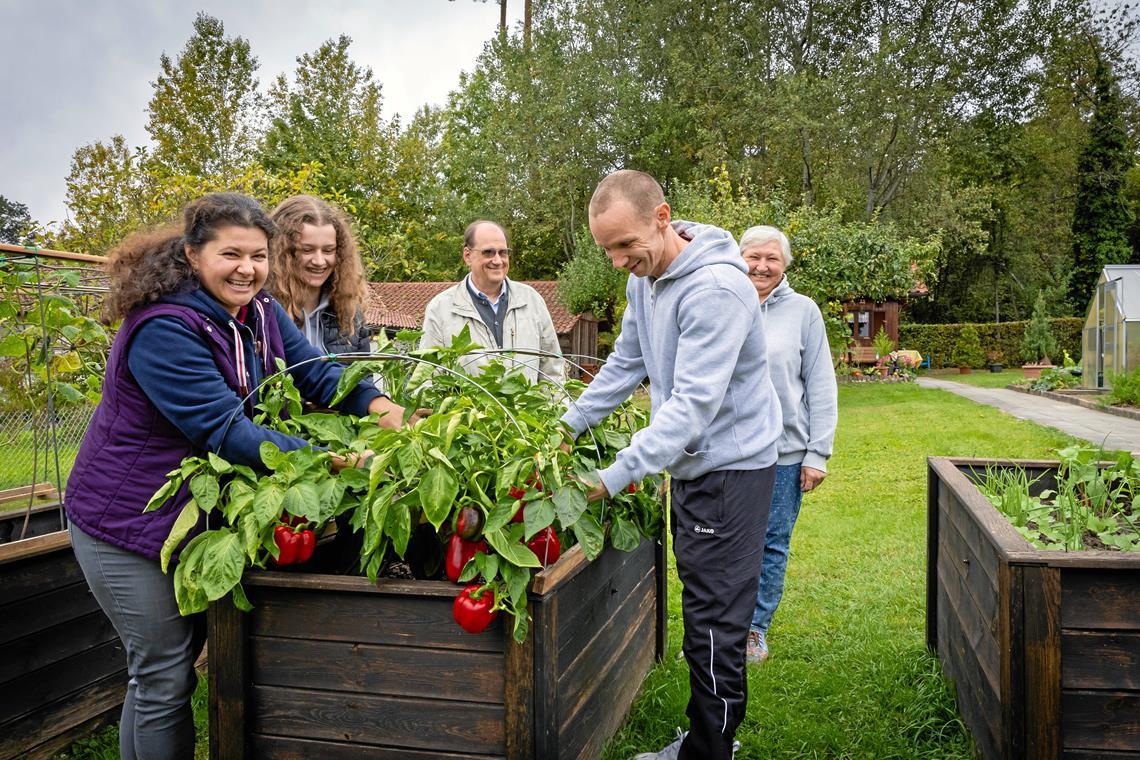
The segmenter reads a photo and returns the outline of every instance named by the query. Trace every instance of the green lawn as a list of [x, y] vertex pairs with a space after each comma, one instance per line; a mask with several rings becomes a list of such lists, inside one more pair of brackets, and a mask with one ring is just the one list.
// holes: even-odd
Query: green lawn
[[[952, 692], [924, 643], [926, 457], [930, 455], [1040, 457], [1071, 439], [948, 393], [906, 385], [859, 384], [840, 387], [840, 425], [829, 477], [818, 492], [806, 498], [794, 538], [785, 596], [770, 634], [771, 660], [750, 674], [748, 715], [737, 736], [743, 744], [738, 760], [769, 758], [826, 758], [870, 760], [971, 757], [971, 743], [957, 715]], [[673, 738], [674, 727], [686, 725], [687, 666], [670, 656], [650, 674], [630, 717], [604, 753], [605, 760], [626, 760], [636, 752], [658, 749]], [[82, 748], [73, 748], [68, 757], [87, 760], [117, 757], [115, 728], [89, 738]], [[670, 590], [670, 655], [681, 646], [680, 589], [674, 575]], [[194, 698], [200, 730], [197, 757], [206, 757], [204, 680]]]
[[968, 374], [960, 374], [956, 369], [951, 373], [937, 373], [930, 376], [940, 380], [944, 380], [984, 387], [1004, 387], [1008, 385], [1025, 379], [1023, 369], [1017, 368], [1015, 369], [1007, 369], [997, 373], [993, 373], [988, 370], [975, 370]]

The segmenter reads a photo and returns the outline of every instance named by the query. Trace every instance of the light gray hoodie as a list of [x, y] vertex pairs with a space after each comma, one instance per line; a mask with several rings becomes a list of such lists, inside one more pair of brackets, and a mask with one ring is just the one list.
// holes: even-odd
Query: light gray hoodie
[[651, 423], [633, 437], [612, 465], [598, 474], [611, 495], [648, 475], [667, 469], [677, 479], [690, 480], [713, 471], [759, 469], [775, 464], [781, 427], [780, 408], [769, 378], [760, 306], [734, 238], [721, 228], [675, 220], [674, 229], [691, 240], [660, 278], [630, 276], [625, 287], [628, 303], [614, 350], [586, 391], [561, 419], [577, 434], [597, 424], [633, 392], [647, 375], [650, 381]]
[[837, 420], [837, 386], [825, 327], [820, 310], [813, 300], [794, 291], [785, 277], [761, 305], [768, 355], [768, 368], [782, 409], [783, 431], [778, 443], [779, 464], [797, 464], [826, 471], [826, 462], [831, 455]]

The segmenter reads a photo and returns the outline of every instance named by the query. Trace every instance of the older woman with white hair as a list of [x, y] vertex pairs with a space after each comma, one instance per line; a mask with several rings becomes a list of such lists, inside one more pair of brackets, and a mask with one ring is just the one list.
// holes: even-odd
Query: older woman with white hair
[[772, 226], [753, 226], [740, 239], [741, 253], [759, 298], [767, 346], [769, 371], [783, 413], [783, 431], [778, 443], [777, 471], [769, 516], [758, 595], [747, 644], [747, 662], [761, 664], [768, 656], [767, 632], [781, 598], [792, 532], [799, 512], [803, 493], [812, 491], [825, 479], [837, 421], [837, 386], [822, 312], [812, 299], [794, 292], [784, 273], [793, 260], [789, 240], [783, 232]]

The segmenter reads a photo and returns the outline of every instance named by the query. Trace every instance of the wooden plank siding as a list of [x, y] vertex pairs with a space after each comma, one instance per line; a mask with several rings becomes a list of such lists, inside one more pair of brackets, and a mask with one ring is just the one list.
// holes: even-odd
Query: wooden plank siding
[[465, 634], [451, 619], [456, 585], [437, 581], [394, 581], [300, 573], [256, 572], [247, 574], [244, 585], [254, 609], [248, 615], [236, 612], [229, 600], [211, 605], [211, 757], [216, 758], [393, 758], [397, 760], [500, 758], [511, 760], [595, 757], [625, 716], [658, 650], [658, 592], [663, 554], [656, 542], [646, 541], [630, 554], [608, 549], [592, 563], [573, 550], [534, 579], [527, 601], [533, 617], [527, 641], [519, 645], [510, 638], [502, 617], [480, 635]]
[[[983, 758], [1013, 758], [1089, 760], [1093, 758], [1140, 760], [1140, 554], [1102, 551], [1065, 552], [1037, 550], [1022, 538], [974, 487], [989, 467], [1011, 467], [1015, 462], [932, 458], [928, 460], [928, 533], [927, 642], [940, 658], [946, 675], [956, 684], [959, 708]], [[1040, 476], [1031, 491], [1056, 488], [1055, 462], [1021, 462], [1031, 479]]]
[[58, 533], [0, 546], [0, 646], [4, 656], [0, 658], [0, 758], [49, 758], [84, 732], [117, 716], [125, 693], [127, 679], [124, 649], [113, 627], [95, 602], [72, 552], [66, 533]]

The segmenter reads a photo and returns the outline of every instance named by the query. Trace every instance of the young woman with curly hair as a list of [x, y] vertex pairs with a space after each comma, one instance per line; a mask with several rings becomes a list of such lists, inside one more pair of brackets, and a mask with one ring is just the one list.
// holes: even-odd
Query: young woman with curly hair
[[367, 291], [362, 261], [344, 213], [318, 197], [298, 194], [278, 204], [271, 216], [280, 233], [271, 244], [273, 265], [268, 287], [312, 345], [320, 351], [334, 354], [370, 351], [370, 341], [363, 314]]
[[[308, 442], [255, 424], [252, 419], [261, 380], [275, 371], [278, 358], [296, 367], [289, 372], [303, 396], [325, 406], [333, 398], [344, 367], [321, 359], [280, 306], [264, 289], [275, 226], [255, 200], [238, 194], [209, 194], [187, 205], [180, 227], [129, 236], [110, 256], [111, 293], [106, 303], [106, 318], [123, 320], [109, 354], [102, 397], [82, 442], [66, 488], [65, 505], [73, 550], [95, 597], [125, 643], [129, 679], [120, 729], [121, 758], [193, 758], [195, 738], [190, 700], [196, 681], [193, 665], [205, 636], [202, 616], [180, 616], [171, 578], [161, 572], [160, 549], [190, 495], [186, 487], [155, 511], [143, 513], [146, 504], [184, 457], [212, 452], [233, 463], [261, 469], [260, 444], [271, 441], [284, 451], [308, 446]], [[361, 382], [337, 409], [358, 415], [382, 413], [381, 425], [400, 426], [403, 412], [369, 382]], [[335, 469], [357, 463], [333, 456]]]

